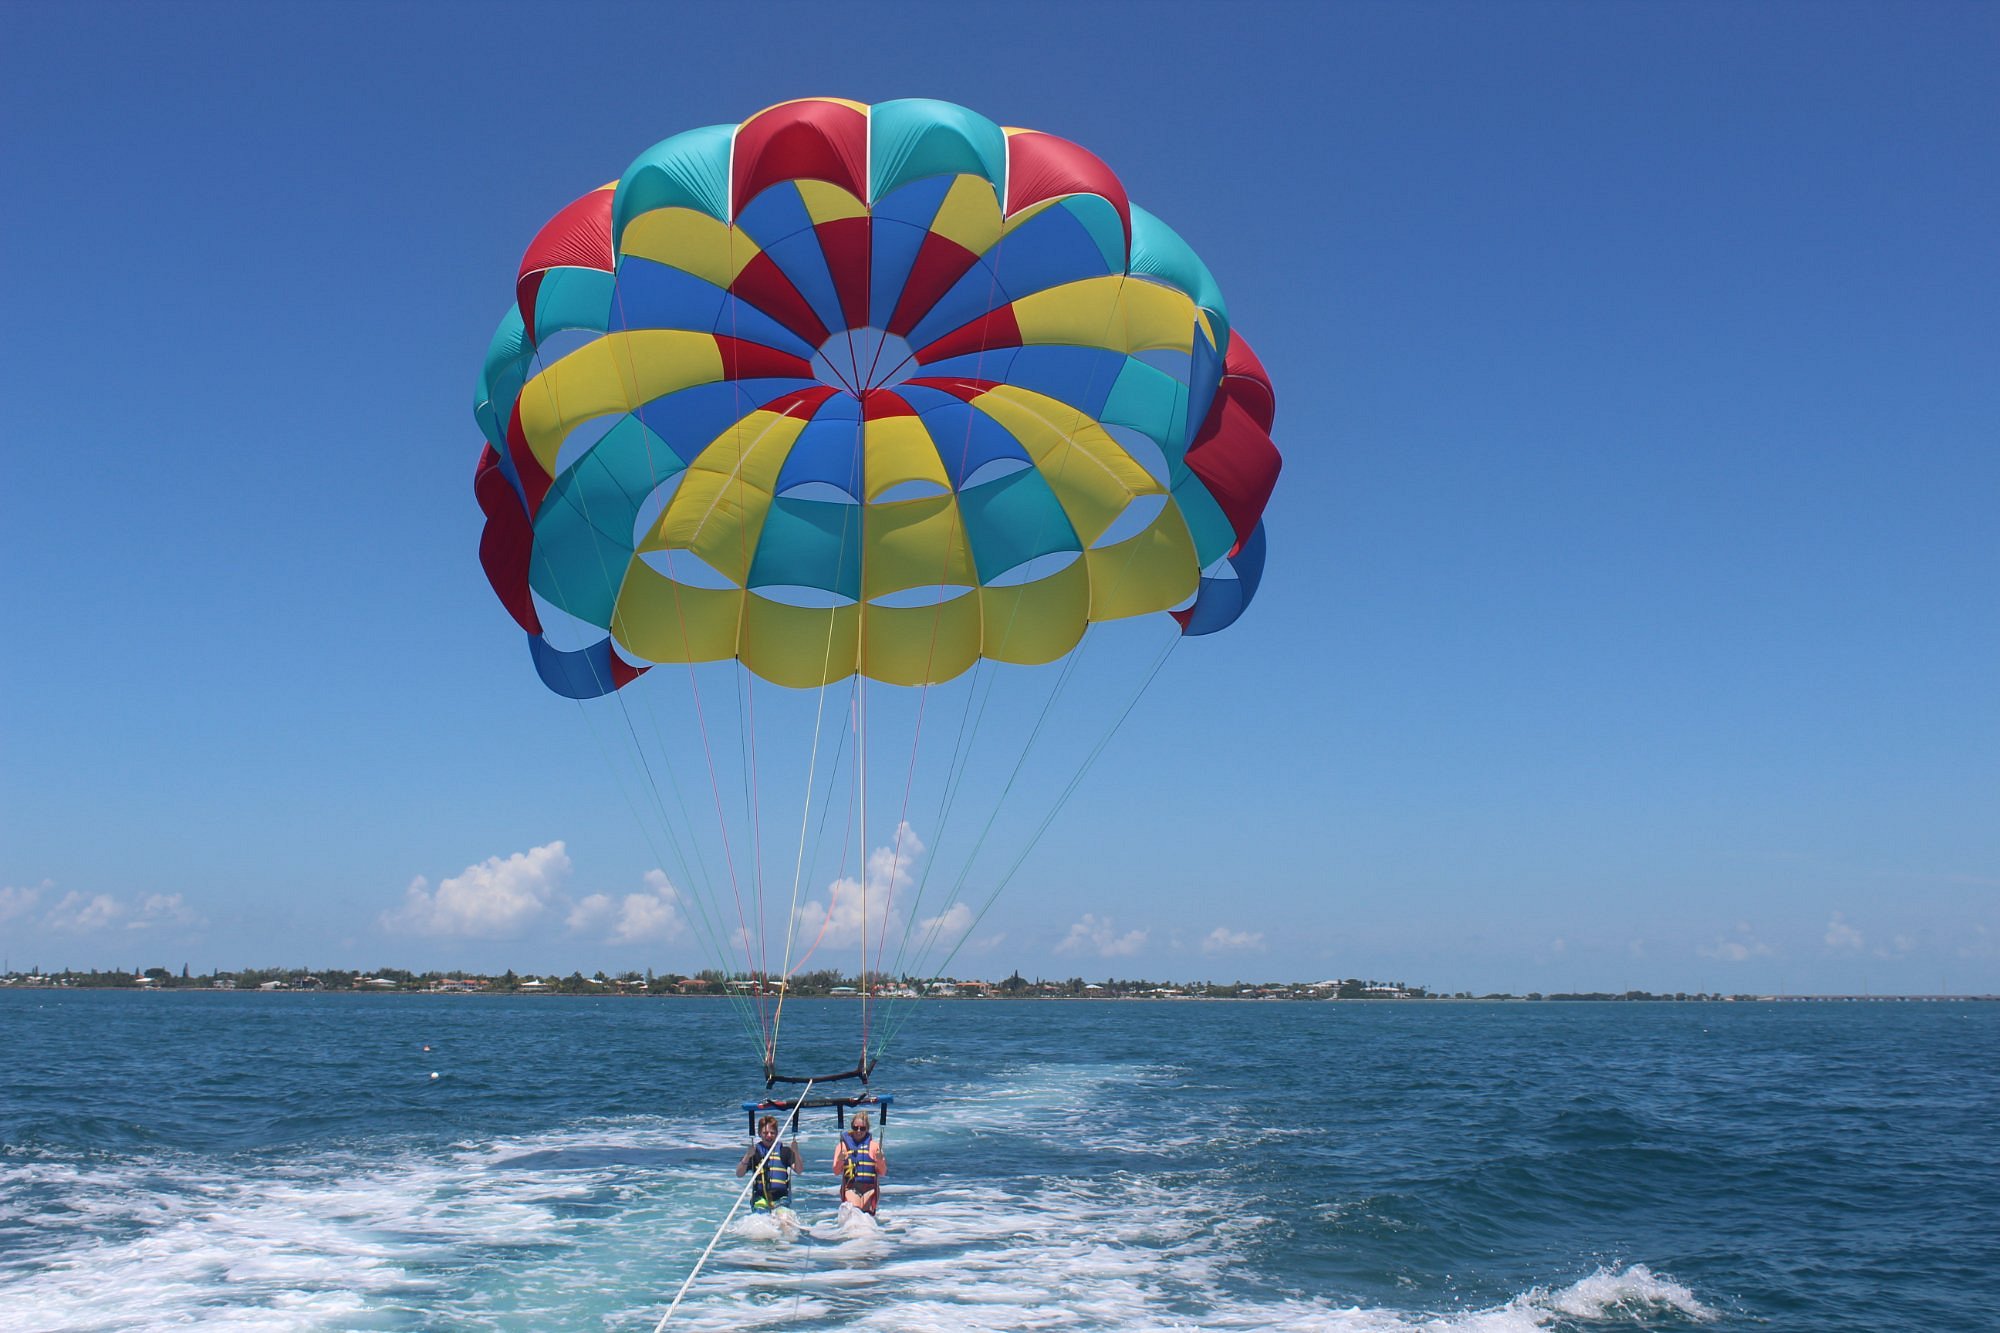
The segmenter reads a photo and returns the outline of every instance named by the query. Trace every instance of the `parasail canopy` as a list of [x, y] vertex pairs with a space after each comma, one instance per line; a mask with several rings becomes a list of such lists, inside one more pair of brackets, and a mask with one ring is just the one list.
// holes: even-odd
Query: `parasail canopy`
[[815, 687], [853, 675], [904, 686], [949, 681], [982, 659], [1031, 665], [1063, 658], [1095, 622], [1170, 613], [1188, 635], [1229, 626], [1254, 596], [1265, 556], [1262, 514], [1279, 471], [1270, 380], [1229, 317], [1211, 272], [1172, 228], [1131, 202], [1113, 171], [1085, 149], [1051, 134], [1001, 126], [952, 103], [911, 98], [872, 105], [814, 97], [669, 138], [555, 216], [529, 246], [481, 375], [475, 411], [487, 441], [475, 485], [486, 519], [480, 557], [496, 594], [525, 631], [541, 678], [558, 694], [584, 699], [622, 688], [654, 664], [729, 661], [782, 686]]

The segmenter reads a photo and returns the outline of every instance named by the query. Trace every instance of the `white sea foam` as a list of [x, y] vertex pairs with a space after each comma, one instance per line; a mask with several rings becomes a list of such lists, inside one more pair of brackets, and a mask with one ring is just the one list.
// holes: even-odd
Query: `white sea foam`
[[[580, 1123], [557, 1132], [367, 1158], [334, 1152], [246, 1167], [160, 1158], [109, 1166], [28, 1160], [0, 1168], [0, 1199], [60, 1199], [61, 1216], [8, 1215], [9, 1226], [28, 1225], [31, 1245], [0, 1267], [0, 1331], [83, 1331], [178, 1325], [267, 1330], [350, 1328], [651, 1328], [741, 1189], [725, 1168], [738, 1140], [721, 1127], [636, 1119]], [[921, 1192], [895, 1192], [895, 1152], [977, 1161], [977, 1135], [998, 1132], [1059, 1144], [1087, 1132], [1113, 1083], [1129, 1083], [1132, 1070], [1017, 1070], [1010, 1090], [960, 1111], [945, 1103], [897, 1133], [881, 1222], [805, 1192], [802, 1217], [739, 1216], [691, 1290], [676, 1327], [732, 1330], [812, 1326], [883, 1330], [1293, 1329], [1334, 1333], [1502, 1333], [1709, 1319], [1714, 1314], [1686, 1288], [1637, 1264], [1526, 1292], [1491, 1308], [1451, 1312], [1352, 1307], [1272, 1287], [1272, 1276], [1249, 1273], [1245, 1249], [1272, 1220], [1206, 1191], [1167, 1190], [1147, 1173], [1114, 1173], [1093, 1180], [942, 1177]]]
[[802, 1228], [795, 1209], [787, 1208], [753, 1211], [739, 1217], [729, 1226], [732, 1234], [745, 1240], [788, 1243], [798, 1241]]

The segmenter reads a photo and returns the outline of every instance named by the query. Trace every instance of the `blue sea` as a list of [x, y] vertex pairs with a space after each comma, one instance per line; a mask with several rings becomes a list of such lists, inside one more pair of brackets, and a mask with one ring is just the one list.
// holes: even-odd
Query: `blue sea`
[[[794, 1235], [732, 1210], [746, 1099], [763, 1093], [754, 1051], [723, 1001], [352, 995], [0, 992], [0, 1329], [653, 1329], [712, 1237], [721, 1236], [669, 1328], [955, 1330], [1978, 1330], [2000, 1327], [2000, 1004], [1046, 1002], [942, 1001], [918, 1007], [873, 1081], [897, 1100], [885, 1134], [890, 1173], [879, 1226], [841, 1224], [832, 1199], [830, 1112], [806, 1120], [799, 1142], [810, 1167]], [[794, 1003], [784, 1021], [803, 1045], [845, 1042], [856, 1003]]]

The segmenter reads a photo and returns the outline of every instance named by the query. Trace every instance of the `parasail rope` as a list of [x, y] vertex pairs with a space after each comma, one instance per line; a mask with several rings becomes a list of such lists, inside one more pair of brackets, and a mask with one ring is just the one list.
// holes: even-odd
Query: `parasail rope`
[[[1035, 830], [991, 890], [976, 915], [931, 974], [932, 981], [942, 975], [1036, 845], [1159, 674], [1183, 635], [1173, 634], [1136, 691], [1063, 788]], [[950, 892], [950, 899], [956, 902], [1000, 811], [1007, 801], [1059, 695], [1065, 689], [1084, 648], [1080, 643], [1066, 663], [997, 802]], [[878, 1061], [892, 1038], [907, 1024], [915, 1008], [913, 1001], [885, 1034], [875, 1050]], [[942, 923], [942, 914], [917, 950], [921, 958], [937, 941]], [[1132, 558], [1129, 552], [1117, 578], [1122, 581]]]
[[[917, 950], [920, 959], [934, 944], [950, 908], [957, 900], [998, 815], [1042, 729], [1050, 710], [1070, 680], [1080, 656], [1080, 643], [1073, 647], [1004, 789], [951, 889], [944, 911], [940, 912]], [[938, 827], [931, 857], [917, 883], [915, 897], [909, 909], [912, 923], [899, 942], [895, 967], [899, 973], [910, 942], [911, 932], [916, 928], [919, 910], [947, 833], [944, 823], [954, 805], [959, 783], [953, 781], [953, 766], [960, 763], [958, 744], [955, 740], [953, 757], [946, 767], [946, 788], [940, 804]], [[1079, 407], [1072, 406], [1074, 417], [1071, 425], [1062, 432], [1066, 447], [1057, 468], [1058, 482], [1065, 475], [1076, 451], [1074, 447], [1078, 431], [1089, 422], [1089, 415]], [[1123, 299], [1124, 286], [1130, 272], [1119, 276], [1119, 297], [1112, 302], [1099, 341], [1103, 341], [1115, 321]], [[1004, 254], [1004, 246], [996, 247], [994, 264], [990, 266], [989, 305], [994, 292], [999, 290], [999, 260]], [[976, 743], [991, 695], [991, 680], [972, 725], [972, 740]], [[1021, 608], [1021, 600], [1015, 599], [1000, 638], [1002, 645], [1010, 638]], [[961, 452], [960, 466], [961, 476], [969, 456], [973, 420], [969, 415]], [[905, 796], [905, 813], [915, 774], [916, 745], [913, 741], [910, 773], [906, 779]], [[1086, 383], [1085, 396], [1086, 400], [1098, 379], [1099, 364], [1093, 360]], [[1052, 518], [1045, 512], [1038, 527], [1037, 550]], [[979, 360], [975, 366], [975, 372], [981, 371], [988, 349], [982, 332]], [[964, 769], [970, 765], [971, 753], [966, 751], [957, 777], [962, 780]], [[936, 621], [934, 621], [931, 647], [934, 655], [936, 642]], [[964, 718], [962, 714], [959, 739], [965, 738]], [[942, 591], [945, 569], [940, 570], [940, 587]], [[920, 740], [922, 712], [920, 705], [918, 734]], [[967, 712], [971, 709], [971, 691], [968, 691]], [[1079, 550], [1077, 558], [1084, 561], [1088, 556]], [[982, 642], [981, 661], [985, 657], [986, 647]], [[882, 932], [886, 939], [886, 912]], [[1125, 560], [1128, 566], [1132, 557], [1129, 551]], [[900, 827], [897, 847], [900, 853]]]
[[[1069, 780], [1024, 846], [998, 880], [959, 939], [939, 962], [931, 979], [942, 975], [1037, 844], [1144, 696], [1165, 665], [1183, 636], [1177, 634], [1170, 639], [1130, 700], [1091, 750], [1074, 776]], [[877, 1045], [875, 1054], [877, 1061], [916, 1011], [913, 1003], [905, 1008]], [[919, 952], [929, 948], [931, 941], [927, 940]]]
[[[680, 1286], [668, 1308], [655, 1326], [654, 1333], [662, 1333], [736, 1214], [761, 1178], [761, 1172], [753, 1172], [689, 1274]], [[779, 1136], [781, 1140], [787, 1132], [792, 1132], [801, 1105], [810, 1092], [814, 1081], [808, 1081], [803, 1092], [793, 1105]]]
[[[825, 678], [829, 668], [834, 634], [834, 615], [829, 612], [826, 648], [823, 656], [822, 681], [816, 706], [813, 746], [810, 754], [790, 904], [788, 908], [783, 967], [767, 1053], [767, 1060], [775, 1061], [783, 1010], [792, 971], [792, 952], [797, 936], [797, 914], [816, 773], [817, 757], [822, 739], [826, 697], [830, 684]], [[847, 525], [843, 522], [841, 554], [843, 560]]]
[[[682, 896], [695, 907], [703, 945], [710, 960], [726, 973], [731, 961], [723, 940], [727, 937], [715, 913], [720, 907], [720, 898], [695, 829], [695, 821], [670, 758], [673, 751], [648, 694], [642, 694], [658, 752], [667, 771], [689, 842], [693, 843], [700, 878], [696, 879], [683, 853], [680, 861], [694, 889]], [[753, 1010], [752, 1000], [732, 990], [727, 994], [742, 1014], [751, 1043], [761, 1046], [764, 1039]], [[650, 781], [652, 776], [645, 746], [633, 726], [633, 743]], [[672, 832], [675, 827], [654, 782], [654, 793], [662, 824]], [[618, 697], [623, 703], [625, 692], [619, 691]]]
[[[592, 661], [591, 669], [594, 680], [601, 690], [612, 695], [617, 701], [642, 774], [650, 791], [672, 848], [686, 878], [690, 878], [686, 857], [666, 808], [645, 747], [640, 741], [623, 691], [599, 674], [596, 664]], [[630, 807], [656, 860], [663, 860], [653, 839], [649, 821], [644, 817], [618, 774], [618, 769], [594, 726], [589, 726], [591, 718], [582, 700], [577, 700], [578, 707], [622, 796]], [[540, 376], [547, 369], [540, 340], [536, 339], [532, 360], [535, 370], [534, 378], [549, 396], [557, 411], [561, 412], [560, 395], [556, 388]], [[732, 1005], [753, 1040], [758, 1039], [758, 1025], [748, 1002], [731, 995]], [[565, 493], [562, 501], [576, 508], [586, 523], [597, 526], [590, 513], [587, 494], [580, 489], [573, 494]], [[563, 590], [560, 572], [555, 565], [543, 559], [542, 570], [555, 586], [558, 597], [566, 604], [568, 599]], [[597, 554], [600, 575], [609, 585], [613, 581], [600, 549]], [[701, 908], [705, 933], [718, 934], [707, 920], [706, 904], [697, 893], [696, 899]], [[678, 798], [678, 781], [667, 758], [668, 752], [663, 745], [661, 753]], [[647, 446], [649, 471], [657, 482], [657, 469], [652, 465], [649, 440]], [[636, 369], [627, 346], [627, 368], [636, 380]], [[719, 943], [709, 946], [719, 952]], [[620, 298], [622, 316], [622, 292]]]
[[[687, 860], [680, 848], [646, 749], [638, 734], [622, 691], [615, 691], [640, 768], [652, 793], [653, 801], [684, 874], [688, 872]], [[685, 898], [695, 905], [696, 913], [690, 916], [711, 952], [721, 953], [720, 930], [712, 919], [705, 895], [698, 892], [685, 895], [675, 893], [676, 901]], [[759, 1026], [748, 1001], [732, 992], [725, 992], [751, 1040], [759, 1039]], [[644, 836], [656, 859], [661, 859], [653, 840], [650, 823], [633, 804], [633, 812]]]
[[858, 1067], [865, 1068], [870, 1016], [870, 990], [868, 980], [867, 928], [869, 863], [867, 836], [868, 789], [867, 784], [867, 678], [864, 672], [858, 682], [857, 743], [856, 749], [859, 792], [861, 840], [858, 871], [860, 910], [860, 976], [861, 1039]]
[[[927, 651], [925, 679], [919, 700], [886, 890], [888, 899], [883, 905], [877, 943], [878, 970], [886, 951], [886, 937], [894, 899], [897, 879], [901, 871], [901, 856], [935, 664], [939, 630], [943, 619], [944, 593], [950, 574], [951, 544], [948, 540], [941, 555], [935, 607]], [[910, 908], [912, 925], [905, 928], [897, 952], [895, 970], [899, 973], [930, 871], [928, 863], [917, 884], [916, 897]], [[862, 924], [863, 947], [862, 1044], [861, 1067], [867, 1069], [868, 997], [865, 962], [867, 922], [864, 897]], [[1003, 235], [990, 250], [994, 261], [986, 266], [989, 273], [989, 288], [985, 304], [989, 312], [993, 307], [994, 294], [1001, 292], [999, 268], [1005, 252]], [[975, 418], [970, 400], [966, 400], [966, 423], [961, 442], [957, 488], [964, 484]], [[974, 366], [975, 381], [983, 380], [984, 363], [989, 351], [987, 330], [982, 328], [979, 350]], [[951, 508], [953, 537], [964, 540], [964, 523], [961, 507], [955, 503]], [[943, 843], [943, 830], [941, 826], [934, 834], [931, 864], [935, 863], [937, 850]], [[913, 349], [891, 370], [892, 375], [916, 356]], [[976, 661], [984, 661], [986, 650], [982, 627], [982, 640]], [[866, 839], [864, 835], [864, 894], [866, 870]], [[875, 354], [878, 360], [883, 344], [878, 342]], [[947, 763], [946, 778], [950, 780], [952, 765]], [[959, 757], [955, 740], [953, 762]], [[959, 738], [964, 735], [962, 714]], [[1041, 524], [1046, 525], [1049, 519], [1045, 513]], [[1010, 613], [1009, 631], [1014, 619]], [[1093, 364], [1092, 377], [1097, 373]], [[1018, 601], [1013, 610], [1018, 613]], [[968, 711], [971, 696], [968, 691]]]

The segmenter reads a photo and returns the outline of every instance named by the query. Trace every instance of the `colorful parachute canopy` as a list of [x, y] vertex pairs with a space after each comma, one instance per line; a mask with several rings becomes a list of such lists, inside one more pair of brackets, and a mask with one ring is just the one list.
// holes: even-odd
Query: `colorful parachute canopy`
[[1000, 126], [949, 102], [806, 99], [668, 139], [548, 222], [525, 253], [510, 310], [488, 350], [475, 410], [487, 440], [475, 487], [486, 518], [480, 556], [497, 595], [527, 632], [542, 679], [558, 693], [583, 699], [617, 689], [654, 663], [732, 659], [779, 684], [811, 687], [855, 673], [903, 685], [951, 679], [981, 658], [1034, 664], [1062, 657], [1093, 622], [1168, 611], [1190, 635], [1227, 627], [1253, 596], [1265, 559], [1261, 516], [1279, 471], [1269, 378], [1230, 321], [1210, 271], [1173, 230], [1129, 201], [1117, 177], [1090, 152], [1052, 135]]

